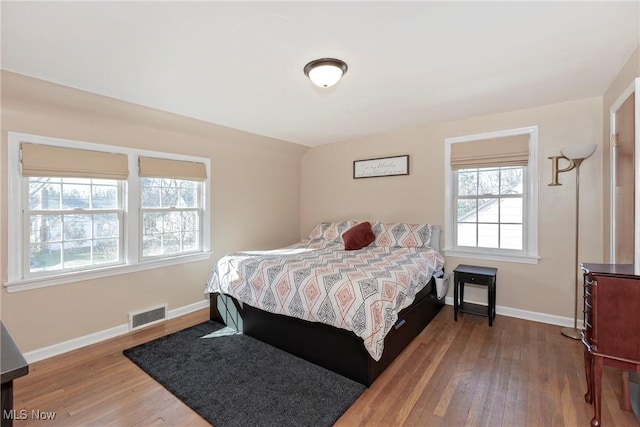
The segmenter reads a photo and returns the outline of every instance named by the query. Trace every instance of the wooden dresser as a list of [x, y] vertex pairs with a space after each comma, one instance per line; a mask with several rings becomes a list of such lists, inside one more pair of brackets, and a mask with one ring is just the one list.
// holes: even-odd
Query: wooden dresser
[[584, 275], [584, 307], [585, 329], [582, 336], [582, 341], [585, 346], [585, 369], [588, 389], [584, 399], [594, 406], [594, 416], [591, 422], [591, 426], [600, 426], [601, 414], [601, 381], [604, 364], [625, 370], [640, 371], [640, 276], [634, 274], [633, 264], [591, 264], [587, 263], [581, 265]]

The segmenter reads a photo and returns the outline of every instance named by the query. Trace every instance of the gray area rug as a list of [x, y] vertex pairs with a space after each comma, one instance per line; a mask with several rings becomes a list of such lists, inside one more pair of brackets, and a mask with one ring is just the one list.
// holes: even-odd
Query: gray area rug
[[242, 426], [331, 426], [352, 404], [366, 388], [362, 385], [311, 363], [212, 321], [208, 321], [195, 326], [124, 351], [125, 355], [173, 394], [216, 427]]

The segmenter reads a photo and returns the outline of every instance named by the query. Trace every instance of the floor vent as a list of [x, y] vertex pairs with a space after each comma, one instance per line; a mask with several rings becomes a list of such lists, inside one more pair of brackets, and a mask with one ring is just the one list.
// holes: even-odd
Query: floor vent
[[141, 311], [129, 313], [129, 329], [133, 330], [137, 329], [166, 320], [167, 314], [168, 305], [166, 304], [153, 308], [152, 308]]

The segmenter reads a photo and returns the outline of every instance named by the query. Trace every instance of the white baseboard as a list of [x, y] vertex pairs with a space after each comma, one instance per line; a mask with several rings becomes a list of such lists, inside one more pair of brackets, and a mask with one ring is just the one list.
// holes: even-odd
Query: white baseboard
[[[574, 323], [574, 319], [565, 317], [552, 315], [544, 313], [535, 312], [496, 305], [496, 314], [533, 321], [565, 327], [573, 327]], [[453, 306], [453, 297], [445, 297], [445, 304]], [[465, 301], [466, 302], [470, 302], [482, 305], [486, 305], [486, 303], [471, 301]], [[579, 327], [582, 327], [582, 321], [579, 319]]]
[[209, 307], [209, 298], [186, 306], [181, 307], [171, 310], [169, 310], [168, 315], [168, 319], [175, 318], [181, 316]]
[[[23, 355], [29, 364], [55, 356], [86, 346], [125, 334], [130, 331], [128, 323], [120, 325], [104, 330], [38, 349], [28, 352]], [[174, 309], [168, 311], [168, 319], [174, 318], [209, 307], [209, 300], [207, 299], [192, 304]]]
[[[127, 323], [101, 331], [28, 352], [23, 355], [29, 364], [55, 356], [86, 346], [125, 334], [129, 332], [129, 325]], [[564, 317], [506, 307], [497, 305], [495, 313], [506, 316], [566, 327], [573, 327], [573, 319]], [[177, 317], [202, 309], [209, 307], [209, 299], [174, 309], [168, 312], [168, 318], [171, 319]], [[453, 297], [445, 297], [445, 303], [448, 305], [453, 305]]]

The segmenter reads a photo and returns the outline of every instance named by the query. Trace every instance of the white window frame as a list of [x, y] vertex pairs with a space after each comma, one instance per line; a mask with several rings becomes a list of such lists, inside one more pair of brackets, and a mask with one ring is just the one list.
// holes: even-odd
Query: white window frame
[[[211, 169], [211, 160], [207, 158], [123, 147], [12, 132], [8, 132], [7, 162], [8, 206], [8, 247], [12, 249], [8, 254], [8, 281], [4, 284], [8, 292], [12, 292], [58, 285], [141, 271], [173, 265], [210, 259], [210, 241], [211, 205], [209, 194]], [[25, 276], [25, 245], [28, 236], [24, 236], [23, 217], [23, 177], [21, 173], [20, 154], [20, 146], [21, 142], [123, 154], [128, 156], [129, 174], [123, 189], [124, 194], [123, 231], [123, 264], [100, 267], [88, 270], [57, 273], [36, 277]], [[143, 260], [140, 255], [139, 212], [140, 208], [138, 159], [141, 156], [205, 163], [207, 177], [201, 184], [202, 209], [201, 228], [201, 251], [182, 255]]]
[[[538, 126], [530, 126], [521, 128], [456, 137], [445, 139], [445, 246], [443, 250], [447, 256], [476, 259], [482, 259], [533, 264], [537, 264], [540, 258], [538, 254]], [[488, 248], [458, 247], [456, 236], [457, 213], [456, 202], [457, 171], [451, 168], [451, 144], [511, 136], [528, 134], [529, 140], [529, 157], [528, 164], [525, 168], [525, 188], [523, 220], [524, 234], [523, 250]]]

